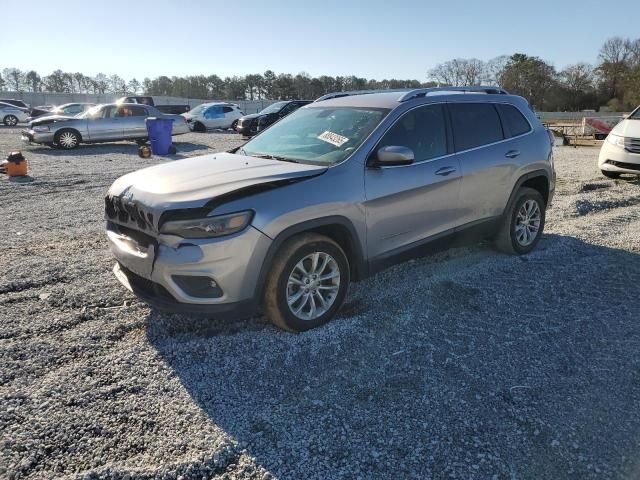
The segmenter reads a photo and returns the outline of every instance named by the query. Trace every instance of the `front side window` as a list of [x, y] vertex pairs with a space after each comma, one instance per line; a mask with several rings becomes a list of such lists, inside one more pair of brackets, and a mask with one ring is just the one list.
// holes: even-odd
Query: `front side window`
[[261, 157], [263, 156], [303, 163], [330, 165], [340, 163], [353, 153], [388, 113], [389, 109], [345, 107], [316, 107], [300, 109], [273, 125], [243, 146], [239, 153]]
[[498, 114], [494, 106], [489, 103], [451, 103], [449, 106], [453, 128], [454, 140], [456, 151], [461, 151], [497, 142], [504, 139], [502, 128]]
[[402, 116], [385, 134], [375, 150], [387, 146], [402, 146], [410, 148], [413, 152], [417, 162], [439, 157], [447, 154], [447, 140], [444, 110], [442, 105], [431, 105], [413, 109]]
[[218, 105], [217, 105], [209, 107], [204, 114], [204, 118], [209, 119], [223, 118], [224, 116], [222, 106]]
[[506, 104], [497, 104], [496, 107], [498, 108], [504, 124], [511, 137], [522, 135], [530, 131], [531, 127], [529, 123], [520, 111], [514, 106]]

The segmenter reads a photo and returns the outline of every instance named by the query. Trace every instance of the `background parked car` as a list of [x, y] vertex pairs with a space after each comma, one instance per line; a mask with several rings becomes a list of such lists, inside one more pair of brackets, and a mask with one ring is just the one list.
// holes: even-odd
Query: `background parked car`
[[72, 117], [80, 114], [96, 106], [92, 103], [69, 103], [54, 107], [50, 111], [45, 111], [43, 114], [35, 116], [31, 115], [28, 121], [32, 121], [34, 118], [38, 118], [42, 119], [52, 115], [63, 116], [67, 116]]
[[188, 112], [183, 114], [187, 121], [191, 130], [199, 132], [203, 132], [207, 129], [218, 129], [235, 128], [239, 120], [244, 114], [238, 105], [229, 103], [219, 102], [212, 102], [199, 105]]
[[41, 106], [36, 106], [31, 108], [29, 111], [30, 121], [34, 119], [43, 115], [47, 115], [50, 114], [51, 110], [55, 108], [57, 106], [53, 105], [39, 105]]
[[11, 104], [0, 102], [0, 119], [4, 125], [8, 126], [12, 126], [16, 125], [20, 122], [26, 122], [28, 118], [28, 114], [24, 108], [21, 108]]
[[115, 102], [118, 103], [133, 103], [147, 105], [155, 107], [158, 110], [164, 113], [174, 114], [178, 115], [186, 112], [190, 110], [190, 106], [185, 104], [156, 105], [153, 97], [149, 96], [129, 96], [125, 97], [122, 97]]
[[65, 149], [73, 149], [81, 143], [91, 143], [107, 141], [127, 140], [144, 140], [148, 137], [145, 121], [147, 117], [169, 118], [174, 120], [173, 135], [188, 133], [189, 129], [183, 116], [178, 115], [164, 114], [152, 106], [136, 104], [108, 104], [97, 106], [75, 117], [56, 115], [44, 117], [31, 122], [28, 129], [22, 132], [23, 141], [37, 143]]
[[275, 103], [267, 107], [258, 113], [254, 114], [246, 115], [239, 119], [236, 130], [243, 135], [248, 136], [252, 136], [282, 118], [288, 115], [302, 106], [312, 102], [308, 100], [293, 100], [291, 101], [284, 101]]
[[608, 135], [601, 148], [598, 164], [601, 171], [604, 176], [610, 178], [617, 178], [622, 174], [640, 174], [640, 105], [625, 119], [614, 127]]
[[25, 101], [14, 99], [0, 99], [0, 102], [12, 105], [19, 107], [23, 109], [29, 109], [29, 105], [24, 102]]

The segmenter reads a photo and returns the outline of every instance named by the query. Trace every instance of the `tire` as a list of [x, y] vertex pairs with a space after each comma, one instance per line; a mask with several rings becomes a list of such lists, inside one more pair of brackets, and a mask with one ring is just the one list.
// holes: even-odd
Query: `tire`
[[504, 216], [500, 229], [495, 239], [495, 245], [499, 250], [509, 254], [521, 255], [529, 253], [536, 247], [543, 233], [545, 222], [546, 205], [542, 196], [536, 189], [524, 187], [517, 191], [515, 200]]
[[601, 170], [601, 173], [606, 177], [611, 179], [615, 179], [619, 178], [621, 174], [618, 172], [614, 172], [603, 170]]
[[[274, 325], [282, 329], [293, 332], [305, 331], [319, 326], [329, 321], [340, 308], [347, 294], [350, 278], [349, 262], [342, 248], [333, 240], [325, 236], [313, 233], [298, 235], [286, 241], [281, 247], [274, 259], [267, 277], [263, 297], [263, 309]], [[320, 274], [325, 277], [334, 276], [321, 281], [313, 279]], [[320, 300], [325, 300], [326, 307], [321, 306]], [[300, 264], [310, 278], [299, 268]], [[314, 255], [316, 259], [315, 271], [313, 263]], [[293, 312], [299, 308], [299, 314]], [[317, 308], [314, 315], [313, 307]]]
[[235, 131], [237, 127], [238, 123], [238, 120], [237, 119], [233, 121], [230, 128]]
[[12, 115], [8, 115], [4, 117], [3, 122], [6, 126], [14, 126], [18, 124], [18, 119], [16, 116]]
[[75, 148], [80, 144], [81, 138], [78, 132], [74, 130], [70, 129], [64, 129], [56, 133], [55, 138], [55, 142], [58, 147], [65, 150], [70, 150]]
[[199, 132], [201, 133], [206, 132], [206, 127], [200, 122], [198, 121], [194, 123], [194, 126], [193, 131], [195, 132]]

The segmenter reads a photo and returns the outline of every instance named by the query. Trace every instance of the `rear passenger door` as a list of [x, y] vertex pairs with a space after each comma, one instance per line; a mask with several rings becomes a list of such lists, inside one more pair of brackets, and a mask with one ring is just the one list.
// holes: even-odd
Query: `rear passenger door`
[[459, 202], [460, 210], [460, 226], [502, 214], [512, 189], [513, 167], [512, 149], [505, 140], [505, 136], [499, 114], [495, 105], [487, 102], [463, 103], [448, 103], [455, 149], [462, 172], [462, 178]]
[[367, 168], [365, 174], [367, 237], [368, 256], [373, 260], [383, 258], [418, 245], [427, 238], [452, 229], [456, 226], [460, 177], [460, 170], [457, 159], [448, 140], [445, 110], [443, 103], [414, 108], [399, 118], [383, 136], [372, 153], [385, 146], [403, 146], [412, 149], [416, 160], [410, 165]]
[[119, 116], [123, 130], [123, 137], [128, 139], [135, 138], [143, 138], [147, 137], [146, 120], [148, 113], [147, 109], [141, 105], [128, 105], [125, 110], [119, 110]]

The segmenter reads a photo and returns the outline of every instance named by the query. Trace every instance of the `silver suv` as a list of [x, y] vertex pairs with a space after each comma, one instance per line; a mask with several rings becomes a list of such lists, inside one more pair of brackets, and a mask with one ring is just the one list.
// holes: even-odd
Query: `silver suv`
[[155, 166], [120, 177], [111, 187], [105, 200], [109, 245], [117, 261], [113, 271], [119, 280], [142, 299], [162, 310], [220, 315], [253, 313], [261, 309], [277, 326], [294, 332], [319, 326], [333, 317], [344, 301], [350, 281], [360, 280], [446, 236], [475, 232], [494, 239], [499, 249], [512, 254], [526, 254], [536, 247], [544, 228], [545, 211], [552, 198], [556, 184], [549, 136], [524, 99], [493, 87], [474, 87], [340, 93], [327, 95], [281, 120], [238, 149]]

